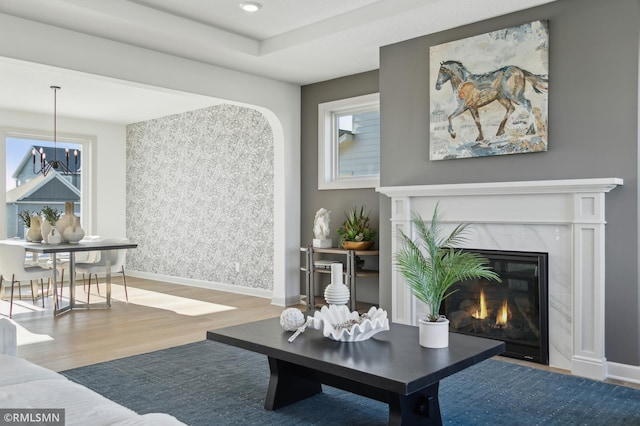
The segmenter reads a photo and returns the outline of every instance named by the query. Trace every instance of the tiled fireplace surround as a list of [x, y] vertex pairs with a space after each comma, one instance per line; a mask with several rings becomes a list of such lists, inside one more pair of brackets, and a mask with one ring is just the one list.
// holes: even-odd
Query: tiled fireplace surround
[[[430, 220], [437, 202], [444, 224], [450, 228], [461, 222], [472, 222], [465, 248], [545, 252], [549, 253], [549, 366], [567, 369], [576, 375], [602, 380], [608, 375], [604, 349], [605, 237], [605, 194], [624, 182], [617, 178], [561, 180], [381, 187], [377, 191], [392, 198], [391, 216], [393, 237], [391, 250], [395, 253], [399, 245], [398, 229], [409, 232], [411, 210], [417, 212], [426, 220]], [[416, 325], [418, 317], [426, 311], [426, 307], [415, 299], [404, 284], [401, 275], [394, 269], [392, 276], [392, 321]]]

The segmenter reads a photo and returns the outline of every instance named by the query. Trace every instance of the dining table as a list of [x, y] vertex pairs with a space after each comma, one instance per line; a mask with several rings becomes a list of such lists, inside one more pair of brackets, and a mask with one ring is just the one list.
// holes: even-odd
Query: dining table
[[[111, 256], [105, 256], [105, 263], [106, 299], [105, 303], [78, 303], [75, 298], [75, 254], [79, 252], [97, 251], [104, 252], [112, 250], [127, 249], [136, 249], [137, 243], [126, 242], [104, 241], [81, 241], [77, 243], [73, 243], [47, 244], [43, 243], [29, 242], [22, 240], [5, 240], [4, 243], [18, 244], [24, 247], [27, 252], [50, 255], [51, 257], [51, 266], [53, 270], [53, 287], [56, 300], [53, 312], [54, 316], [66, 313], [76, 309], [92, 309], [96, 308], [107, 309], [111, 307]], [[69, 303], [62, 305], [62, 296], [58, 296], [58, 255], [62, 253], [69, 253]]]

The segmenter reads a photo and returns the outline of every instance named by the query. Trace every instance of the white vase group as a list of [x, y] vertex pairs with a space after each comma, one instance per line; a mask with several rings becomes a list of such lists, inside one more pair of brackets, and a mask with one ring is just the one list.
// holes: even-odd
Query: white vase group
[[[63, 242], [72, 243], [77, 243], [84, 237], [85, 233], [81, 226], [79, 217], [74, 215], [74, 207], [73, 202], [65, 202], [65, 212], [56, 223], [54, 227], [46, 220], [41, 222], [39, 217], [32, 218], [32, 224], [27, 234], [27, 240], [36, 242], [41, 241], [47, 244], [59, 244]], [[41, 238], [34, 240], [36, 232], [35, 228], [38, 228]], [[36, 223], [34, 227], [34, 219]]]

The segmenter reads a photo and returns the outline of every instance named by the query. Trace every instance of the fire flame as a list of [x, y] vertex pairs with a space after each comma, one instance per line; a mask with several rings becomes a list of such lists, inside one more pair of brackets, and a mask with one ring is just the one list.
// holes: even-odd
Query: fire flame
[[508, 317], [508, 310], [507, 299], [503, 300], [502, 306], [498, 313], [496, 317], [496, 325], [502, 326], [506, 326]]
[[472, 316], [477, 319], [485, 319], [488, 315], [487, 311], [487, 307], [485, 299], [485, 295], [483, 289], [481, 289], [480, 298], [480, 311], [475, 310], [477, 311]]

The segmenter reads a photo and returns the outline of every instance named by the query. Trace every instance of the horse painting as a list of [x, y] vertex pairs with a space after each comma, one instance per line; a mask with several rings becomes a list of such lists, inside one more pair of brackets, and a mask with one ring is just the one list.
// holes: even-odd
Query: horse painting
[[453, 94], [458, 106], [448, 117], [448, 131], [451, 137], [455, 139], [456, 135], [451, 120], [469, 110], [479, 131], [476, 141], [483, 141], [484, 137], [480, 121], [479, 108], [496, 101], [507, 110], [498, 128], [496, 136], [502, 136], [505, 132], [505, 126], [509, 117], [516, 109], [514, 104], [524, 107], [528, 111], [530, 123], [527, 134], [532, 135], [537, 133], [535, 121], [530, 101], [524, 95], [527, 81], [536, 93], [546, 92], [548, 88], [548, 77], [544, 75], [537, 75], [516, 66], [506, 66], [496, 70], [482, 74], [471, 74], [461, 62], [450, 60], [441, 63], [436, 83], [435, 89], [439, 91], [446, 82], [450, 82], [453, 90]]

